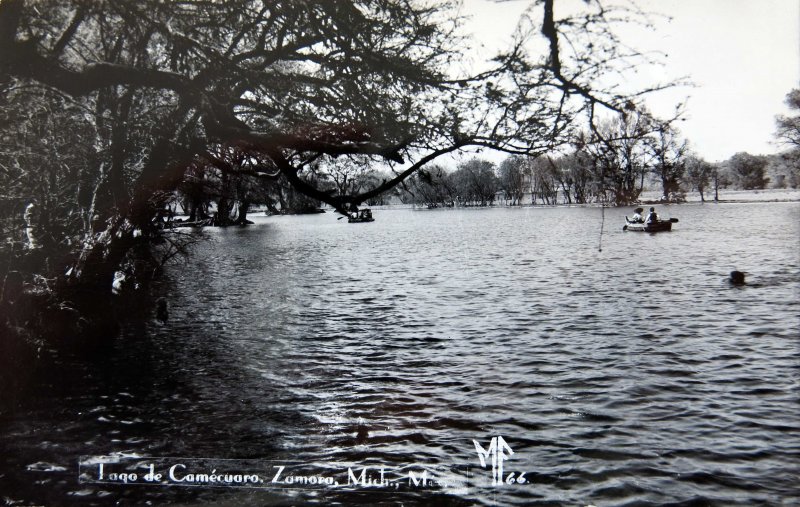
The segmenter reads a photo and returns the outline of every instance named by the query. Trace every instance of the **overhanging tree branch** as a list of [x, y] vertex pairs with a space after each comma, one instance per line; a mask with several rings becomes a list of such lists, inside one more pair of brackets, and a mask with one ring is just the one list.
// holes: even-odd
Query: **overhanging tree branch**
[[624, 113], [624, 109], [619, 106], [599, 97], [587, 87], [578, 83], [564, 75], [560, 56], [559, 41], [559, 33], [554, 15], [554, 0], [544, 0], [543, 19], [541, 33], [548, 39], [549, 45], [549, 55], [548, 66], [564, 91], [570, 93], [575, 93], [585, 98], [593, 103], [599, 104], [613, 111], [620, 113]]

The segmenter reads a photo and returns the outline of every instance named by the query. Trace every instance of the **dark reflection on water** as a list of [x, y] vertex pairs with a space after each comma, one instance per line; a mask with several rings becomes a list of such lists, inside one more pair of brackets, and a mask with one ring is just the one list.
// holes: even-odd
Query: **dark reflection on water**
[[[129, 326], [124, 337], [114, 341], [95, 364], [66, 358], [19, 408], [0, 419], [0, 490], [7, 499], [50, 504], [136, 502], [263, 504], [396, 504], [400, 503], [589, 505], [723, 505], [792, 504], [798, 497], [800, 321], [800, 204], [793, 203], [663, 207], [681, 220], [672, 232], [654, 235], [621, 232], [623, 209], [607, 210], [602, 251], [598, 251], [601, 210], [584, 208], [403, 211], [377, 211], [374, 224], [345, 224], [330, 215], [260, 218], [254, 227], [204, 231], [208, 238], [186, 264], [174, 266], [163, 290], [171, 295], [170, 319], [164, 326], [153, 320]], [[276, 459], [311, 462], [381, 463], [389, 466], [478, 464], [472, 438], [487, 444], [494, 435], [503, 435], [515, 452], [505, 469], [527, 471], [532, 484], [474, 491], [464, 496], [421, 494], [274, 492], [171, 488], [104, 487], [76, 483], [78, 456], [98, 454]], [[748, 285], [734, 288], [725, 279], [733, 268], [748, 272]]]

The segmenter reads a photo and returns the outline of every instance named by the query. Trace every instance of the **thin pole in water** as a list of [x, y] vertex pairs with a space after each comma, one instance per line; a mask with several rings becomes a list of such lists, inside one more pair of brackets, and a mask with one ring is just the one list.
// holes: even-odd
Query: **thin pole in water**
[[602, 240], [604, 228], [604, 202], [601, 202], [601, 223], [599, 239], [598, 246], [598, 251], [602, 253]]

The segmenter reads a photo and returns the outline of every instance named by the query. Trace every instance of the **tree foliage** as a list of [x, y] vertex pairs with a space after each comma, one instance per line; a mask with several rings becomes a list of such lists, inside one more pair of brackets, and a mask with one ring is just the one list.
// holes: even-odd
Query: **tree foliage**
[[694, 156], [688, 156], [685, 162], [687, 180], [694, 190], [696, 190], [700, 195], [702, 203], [705, 201], [704, 193], [711, 183], [715, 170], [713, 166], [704, 159]]
[[489, 161], [476, 158], [473, 158], [460, 164], [452, 176], [457, 194], [457, 200], [463, 205], [478, 205], [482, 206], [491, 205], [495, 200], [499, 188], [495, 164]]
[[780, 159], [775, 165], [780, 166], [779, 172], [785, 179], [788, 175], [788, 182], [782, 181], [781, 183], [790, 185], [793, 188], [797, 188], [800, 183], [800, 88], [791, 90], [787, 95], [786, 104], [795, 114], [792, 116], [781, 115], [777, 117], [777, 130], [776, 135], [780, 142], [789, 148], [785, 153], [781, 154]]
[[649, 149], [652, 159], [653, 172], [661, 182], [663, 199], [667, 201], [676, 202], [683, 200], [684, 196], [681, 187], [686, 169], [686, 159], [688, 151], [688, 142], [680, 137], [676, 129], [670, 125], [661, 123], [657, 125], [655, 130], [649, 138]]
[[755, 189], [761, 189], [765, 188], [769, 180], [766, 176], [766, 169], [768, 161], [766, 157], [753, 155], [745, 152], [741, 152], [734, 155], [726, 162], [732, 182], [738, 187], [746, 190]]
[[598, 193], [603, 201], [621, 205], [636, 202], [643, 188], [645, 176], [648, 171], [648, 154], [647, 137], [652, 131], [652, 118], [646, 114], [637, 113], [623, 115], [603, 122], [590, 133], [579, 136], [576, 142], [578, 149], [586, 152], [589, 156], [594, 179], [598, 184]]
[[432, 164], [417, 171], [410, 179], [409, 184], [405, 189], [411, 196], [411, 202], [428, 205], [429, 207], [450, 206], [454, 205], [458, 194], [453, 176], [441, 165], [437, 164]]
[[503, 161], [498, 168], [499, 176], [499, 185], [511, 205], [520, 205], [526, 191], [526, 176], [530, 177], [530, 170], [526, 158], [521, 156], [510, 156]]
[[779, 115], [776, 120], [777, 124], [777, 136], [779, 140], [788, 146], [793, 149], [800, 149], [800, 88], [791, 90], [787, 95], [786, 103], [791, 110], [798, 113], [792, 116]]

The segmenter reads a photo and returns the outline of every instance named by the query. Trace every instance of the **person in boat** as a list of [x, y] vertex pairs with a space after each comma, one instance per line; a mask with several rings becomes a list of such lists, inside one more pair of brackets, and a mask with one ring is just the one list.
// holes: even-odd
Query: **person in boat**
[[650, 207], [649, 212], [645, 220], [645, 223], [657, 223], [659, 220], [658, 216], [654, 209], [654, 207]]
[[643, 223], [644, 221], [641, 214], [643, 212], [643, 208], [638, 208], [634, 209], [634, 213], [631, 220], [629, 220], [633, 223]]

